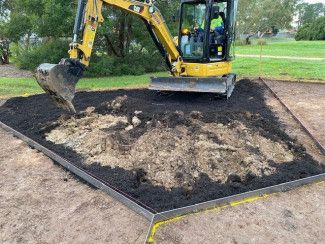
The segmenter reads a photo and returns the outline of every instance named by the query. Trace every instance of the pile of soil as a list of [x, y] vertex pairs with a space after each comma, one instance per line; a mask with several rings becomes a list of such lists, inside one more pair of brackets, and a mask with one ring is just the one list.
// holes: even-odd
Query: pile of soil
[[[59, 120], [58, 126], [46, 134], [46, 139], [56, 144], [61, 144], [74, 150], [85, 159], [85, 163], [90, 165], [97, 162], [102, 166], [120, 167], [126, 170], [142, 169], [144, 173], [140, 177], [141, 183], [150, 182], [156, 186], [161, 186], [169, 190], [180, 187], [190, 190], [197, 179], [203, 174], [207, 175], [211, 180], [225, 184], [231, 174], [239, 183], [250, 177], [259, 177], [273, 175], [276, 171], [275, 165], [292, 161], [294, 157], [284, 141], [277, 142], [267, 138], [260, 133], [248, 128], [240, 121], [234, 120], [227, 124], [219, 123], [206, 123], [200, 119], [203, 117], [202, 112], [194, 111], [187, 116], [181, 111], [154, 117], [142, 111], [135, 111], [130, 122], [126, 116], [115, 116], [111, 114], [102, 115], [95, 112], [95, 108], [90, 107], [85, 111], [86, 115], [79, 118], [73, 117], [66, 120]], [[123, 106], [123, 102], [119, 108], [114, 110], [118, 112]], [[113, 103], [123, 98], [117, 98]], [[108, 109], [113, 107], [108, 103]], [[127, 100], [126, 95], [123, 100]]]
[[55, 107], [45, 94], [26, 98], [15, 98], [8, 101], [0, 108], [0, 120], [36, 140], [137, 200], [149, 208], [161, 211], [218, 198], [309, 176], [325, 172], [324, 164], [317, 162], [293, 136], [285, 133], [285, 126], [266, 104], [267, 91], [260, 83], [242, 79], [238, 84], [232, 98], [228, 100], [216, 99], [213, 95], [178, 93], [160, 94], [146, 90], [125, 90], [101, 92], [78, 93], [76, 97], [76, 107], [79, 113], [75, 115], [66, 114]]

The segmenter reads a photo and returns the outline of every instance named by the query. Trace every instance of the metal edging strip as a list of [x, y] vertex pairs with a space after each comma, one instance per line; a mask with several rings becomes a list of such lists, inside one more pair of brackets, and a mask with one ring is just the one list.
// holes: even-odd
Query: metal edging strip
[[[179, 216], [215, 207], [229, 204], [231, 202], [241, 200], [246, 198], [279, 192], [287, 191], [301, 186], [319, 181], [325, 180], [325, 173], [310, 177], [288, 182], [256, 190], [223, 198], [218, 199], [205, 202], [185, 207], [163, 212], [156, 214], [154, 221], [155, 223], [178, 216]], [[277, 95], [266, 83], [261, 77], [260, 79], [262, 82], [273, 95], [296, 121], [316, 144], [325, 156], [325, 149], [302, 122]]]
[[294, 119], [303, 129], [308, 135], [316, 144], [317, 146], [324, 155], [325, 155], [325, 149], [324, 147], [318, 140], [310, 131], [304, 124], [293, 112], [280, 98], [276, 92], [265, 82], [265, 80], [260, 77], [260, 80], [272, 94], [281, 104]]
[[[325, 173], [317, 175], [293, 181], [287, 182], [273, 186], [268, 187], [248, 192], [227, 197], [209, 201], [185, 207], [167, 211], [155, 214], [153, 220], [151, 224], [149, 234], [152, 230], [154, 225], [157, 223], [168, 220], [173, 218], [190, 214], [218, 207], [225, 206], [229, 205], [230, 203], [246, 199], [252, 197], [267, 195], [275, 193], [285, 192], [302, 186], [318, 182], [325, 181]], [[307, 134], [316, 144], [320, 150], [325, 156], [325, 149], [323, 145], [318, 141], [304, 124], [289, 108], [278, 96], [276, 92], [271, 89], [261, 77], [259, 78], [266, 87], [272, 94], [295, 120], [303, 129]], [[148, 235], [146, 243], [148, 243], [149, 235]]]
[[31, 139], [12, 128], [0, 121], [0, 127], [27, 143], [30, 146], [43, 153], [50, 158], [65, 168], [81, 178], [95, 187], [107, 193], [111, 196], [132, 210], [145, 218], [150, 221], [154, 218], [154, 213], [153, 213], [139, 205], [125, 196], [110, 187], [94, 177], [90, 174], [72, 164], [72, 163], [65, 159], [48, 149]]
[[156, 214], [154, 221], [155, 223], [176, 217], [196, 212], [213, 208], [227, 205], [233, 202], [238, 201], [252, 197], [262, 196], [274, 193], [285, 192], [296, 188], [305, 185], [317, 182], [324, 181], [325, 179], [325, 173], [323, 173], [318, 175], [301, 179], [280, 184], [260, 189], [227, 197], [209, 201], [185, 207], [163, 212]]
[[[205, 210], [228, 205], [231, 203], [253, 197], [288, 191], [304, 185], [306, 185], [317, 182], [325, 181], [325, 173], [309, 177], [272, 186], [222, 198], [208, 201], [201, 203], [158, 213], [154, 213], [144, 208], [132, 200], [120, 193], [110, 187], [83, 170], [77, 167], [70, 162], [50, 150], [24, 135], [0, 121], [0, 127], [26, 142], [27, 144], [41, 152], [65, 168], [97, 188], [102, 190], [132, 210], [150, 221], [150, 226], [148, 236], [150, 235], [152, 229], [155, 224], [164, 221], [177, 217]], [[316, 144], [325, 156], [325, 150], [321, 143], [319, 142], [302, 122], [266, 83], [261, 77], [260, 79], [262, 82], [287, 111], [296, 121]]]

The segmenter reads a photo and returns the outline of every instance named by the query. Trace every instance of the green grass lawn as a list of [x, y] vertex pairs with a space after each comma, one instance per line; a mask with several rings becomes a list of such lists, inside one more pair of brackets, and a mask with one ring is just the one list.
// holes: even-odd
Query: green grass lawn
[[[147, 74], [138, 76], [124, 76], [116, 77], [94, 78], [87, 78], [81, 79], [77, 85], [77, 90], [95, 90], [106, 89], [129, 88], [146, 87], [149, 83], [150, 77], [155, 76], [168, 76], [168, 72], [162, 72], [158, 73]], [[15, 96], [22, 96], [26, 95], [42, 93], [43, 91], [39, 86], [34, 78], [0, 78], [0, 98]]]
[[[262, 54], [266, 55], [281, 56], [285, 56], [308, 57], [312, 57], [325, 58], [325, 41], [297, 41], [299, 42], [293, 40], [289, 41], [273, 41], [267, 39], [267, 45], [262, 46]], [[251, 55], [259, 55], [261, 51], [261, 47], [255, 44], [254, 45], [242, 46], [236, 46], [236, 54]]]
[[125, 76], [115, 77], [93, 78], [85, 78], [81, 80], [80, 81], [77, 86], [77, 89], [85, 89], [83, 90], [92, 89], [104, 89], [111, 88], [109, 89], [128, 87], [128, 88], [133, 87], [133, 88], [140, 87], [144, 87], [148, 86], [150, 78], [150, 77], [157, 76], [159, 77], [168, 76], [168, 72], [161, 72], [157, 73], [154, 73], [137, 76]]
[[262, 76], [260, 77], [274, 78], [296, 80], [304, 79], [307, 80], [314, 80], [325, 81], [325, 61], [314, 61], [294, 60], [290, 60], [272, 59], [268, 58], [262, 59], [261, 63], [259, 59], [249, 58], [237, 58], [234, 63], [233, 69], [235, 73], [237, 73], [239, 77], [257, 77]]
[[41, 93], [42, 89], [38, 86], [37, 82], [32, 78], [2, 78], [1, 76], [0, 81], [0, 98], [6, 97], [17, 96], [34, 94]]
[[[325, 81], [325, 61], [311, 61], [297, 60], [277, 59], [263, 58], [261, 64], [259, 58], [250, 58], [238, 57], [234, 62], [234, 71], [240, 77], [261, 77], [296, 80], [314, 80]], [[77, 84], [77, 89], [82, 90], [92, 89], [93, 90], [104, 89], [144, 87], [148, 85], [151, 76], [168, 76], [168, 72], [161, 72], [159, 73], [149, 74], [138, 76], [107, 77], [103, 78], [84, 78]], [[263, 46], [264, 54], [271, 55], [293, 56], [314, 57], [325, 57], [325, 41], [302, 42], [288, 41], [290, 42], [275, 41]], [[0, 78], [0, 97], [6, 97], [35, 94], [43, 92], [36, 82], [33, 78]], [[237, 47], [237, 53], [244, 54], [259, 54], [259, 46], [255, 45], [243, 46]]]
[[[259, 77], [261, 72], [262, 77], [285, 79], [292, 79], [296, 80], [300, 79], [313, 80], [321, 80], [325, 81], [325, 62], [319, 61], [284, 60], [274, 59], [263, 59], [260, 67], [260, 59], [246, 58], [237, 58], [234, 62], [234, 72], [240, 77]], [[148, 85], [151, 76], [168, 76], [168, 72], [162, 72], [137, 76], [106, 77], [104, 78], [87, 78], [81, 79], [77, 86], [77, 89], [82, 90], [87, 90], [110, 89], [128, 87], [126, 88], [145, 87]], [[42, 92], [36, 81], [32, 78], [0, 78], [0, 97], [5, 97], [25, 95], [40, 93]]]

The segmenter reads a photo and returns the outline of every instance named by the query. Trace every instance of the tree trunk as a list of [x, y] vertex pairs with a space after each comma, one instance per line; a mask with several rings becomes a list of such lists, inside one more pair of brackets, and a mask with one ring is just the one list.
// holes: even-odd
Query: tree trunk
[[118, 41], [118, 45], [120, 52], [120, 56], [123, 57], [125, 56], [125, 30], [126, 18], [126, 14], [122, 13], [121, 15], [119, 27]]
[[132, 37], [132, 18], [128, 18], [127, 25], [126, 36], [125, 45], [125, 49], [127, 53], [130, 51], [131, 37], [132, 39], [131, 35]]
[[4, 65], [5, 64], [9, 64], [9, 41], [8, 41], [5, 40], [0, 42], [0, 55], [1, 53], [0, 60], [0, 64]]
[[31, 34], [29, 33], [28, 32], [27, 37], [25, 45], [26, 43], [26, 49], [28, 50], [30, 46], [30, 40]]
[[251, 43], [250, 38], [254, 35], [248, 35], [245, 40], [245, 44], [247, 45], [251, 45]]
[[105, 38], [108, 50], [107, 51], [109, 55], [111, 53], [117, 57], [121, 57], [120, 52], [116, 50], [116, 49], [113, 44], [108, 34], [105, 34], [104, 36]]
[[1, 57], [2, 61], [2, 64], [9, 64], [9, 54], [8, 50], [4, 50], [2, 54], [2, 59]]

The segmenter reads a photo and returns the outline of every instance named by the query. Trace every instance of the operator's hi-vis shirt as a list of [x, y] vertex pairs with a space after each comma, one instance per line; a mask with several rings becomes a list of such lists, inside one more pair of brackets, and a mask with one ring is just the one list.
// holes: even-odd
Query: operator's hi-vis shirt
[[[212, 19], [210, 29], [216, 30], [215, 29], [218, 27], [223, 27], [223, 20], [221, 16], [220, 16], [216, 19]], [[205, 25], [205, 20], [203, 20], [203, 22], [201, 26], [201, 27], [204, 31]]]

